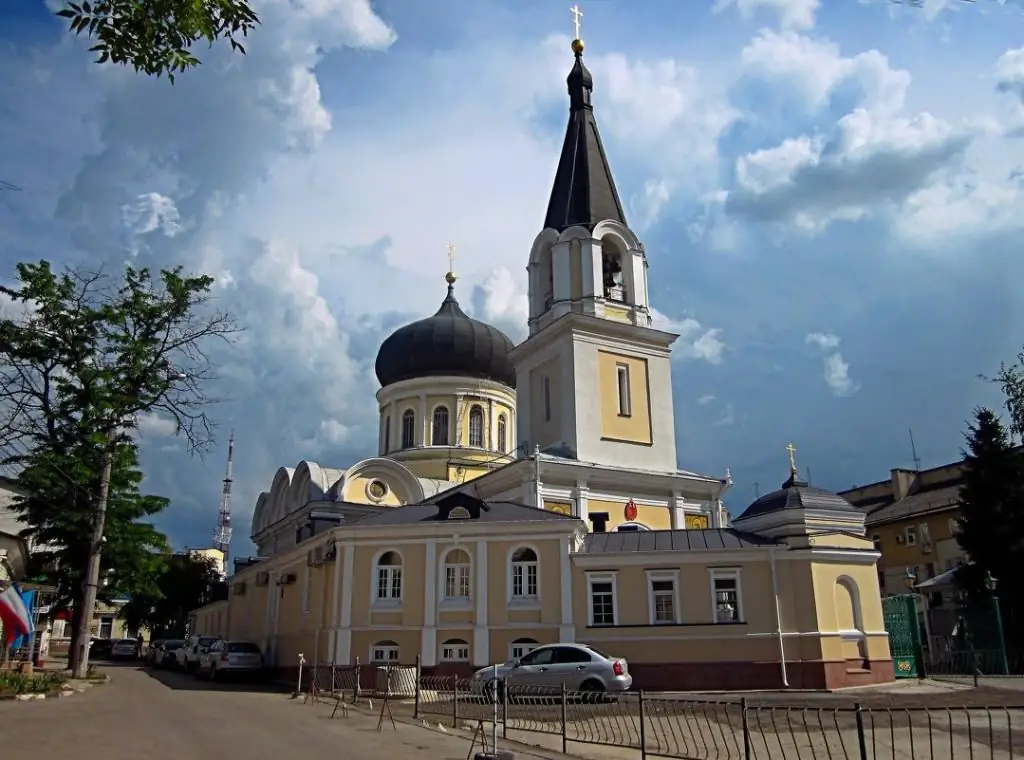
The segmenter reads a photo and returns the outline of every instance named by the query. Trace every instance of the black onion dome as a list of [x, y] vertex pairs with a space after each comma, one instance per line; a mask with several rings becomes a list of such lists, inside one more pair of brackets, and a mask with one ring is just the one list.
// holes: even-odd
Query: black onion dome
[[449, 282], [447, 295], [437, 312], [432, 316], [400, 328], [389, 336], [380, 347], [375, 364], [375, 372], [382, 387], [406, 380], [424, 377], [449, 375], [491, 380], [513, 388], [516, 384], [516, 373], [509, 356], [514, 346], [510, 339], [495, 327], [471, 318], [463, 312], [454, 296], [454, 276]]
[[835, 511], [856, 511], [856, 507], [839, 495], [829, 491], [811, 486], [793, 471], [790, 476], [780, 489], [767, 494], [755, 500], [738, 519], [743, 519], [788, 509], [811, 509]]

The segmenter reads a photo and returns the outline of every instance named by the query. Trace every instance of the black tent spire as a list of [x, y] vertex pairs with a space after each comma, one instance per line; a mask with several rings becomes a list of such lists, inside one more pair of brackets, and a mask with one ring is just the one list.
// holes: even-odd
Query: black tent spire
[[570, 115], [545, 220], [545, 228], [553, 228], [559, 231], [578, 225], [592, 230], [600, 221], [610, 220], [626, 224], [624, 211], [619, 198], [595, 120], [591, 98], [593, 87], [593, 77], [583, 62], [583, 42], [576, 38], [571, 45], [576, 59], [567, 79], [570, 102]]

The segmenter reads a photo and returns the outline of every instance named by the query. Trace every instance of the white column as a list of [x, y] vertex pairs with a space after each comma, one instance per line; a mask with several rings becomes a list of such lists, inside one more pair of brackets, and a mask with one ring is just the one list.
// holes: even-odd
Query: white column
[[563, 537], [560, 541], [560, 567], [561, 621], [559, 629], [559, 641], [564, 643], [575, 642], [575, 629], [573, 615], [573, 599], [572, 594], [573, 584], [569, 537]]
[[488, 399], [487, 410], [487, 425], [486, 423], [487, 434], [486, 447], [490, 450], [494, 450], [496, 446], [495, 420], [493, 399]]
[[475, 546], [475, 579], [474, 583], [475, 601], [475, 622], [472, 660], [475, 667], [482, 667], [490, 664], [490, 648], [488, 618], [488, 542], [484, 539], [477, 539]]
[[676, 530], [685, 529], [685, 512], [683, 508], [685, 499], [680, 492], [673, 492], [670, 498], [669, 507], [670, 511], [671, 529]]
[[335, 663], [340, 664], [348, 664], [352, 663], [351, 640], [353, 590], [354, 553], [355, 549], [353, 543], [347, 543], [342, 546], [343, 560], [343, 566], [342, 575], [345, 580], [342, 587], [340, 618], [340, 627], [335, 650]]
[[453, 411], [450, 423], [452, 430], [452, 446], [459, 446], [463, 445], [462, 434], [462, 425], [464, 414], [468, 414], [468, 409], [464, 408], [466, 403], [464, 394], [457, 393], [455, 397], [455, 408]]
[[330, 619], [328, 627], [328, 652], [336, 653], [336, 648], [342, 583], [350, 584], [351, 579], [347, 577], [342, 580], [342, 553], [339, 547], [335, 544], [335, 554], [333, 578], [334, 586], [331, 607]]
[[437, 540], [431, 540], [426, 544], [424, 575], [424, 624], [421, 634], [421, 643], [420, 647], [421, 665], [430, 667], [436, 665], [437, 655], [436, 625], [437, 617], [437, 588], [436, 579], [438, 574], [437, 563]]
[[576, 516], [589, 526], [589, 490], [586, 481], [577, 481], [575, 492], [576, 512]]
[[427, 446], [430, 442], [428, 437], [429, 433], [429, 426], [427, 420], [427, 398], [426, 394], [421, 394], [419, 398], [420, 438], [420, 445]]

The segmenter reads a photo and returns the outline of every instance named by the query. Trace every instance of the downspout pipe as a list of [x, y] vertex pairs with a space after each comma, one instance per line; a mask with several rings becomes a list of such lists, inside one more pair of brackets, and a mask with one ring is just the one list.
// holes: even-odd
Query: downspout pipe
[[784, 639], [782, 627], [780, 599], [777, 573], [776, 556], [777, 547], [773, 546], [769, 547], [770, 570], [774, 600], [776, 631], [780, 664], [780, 672], [783, 688], [789, 688]]

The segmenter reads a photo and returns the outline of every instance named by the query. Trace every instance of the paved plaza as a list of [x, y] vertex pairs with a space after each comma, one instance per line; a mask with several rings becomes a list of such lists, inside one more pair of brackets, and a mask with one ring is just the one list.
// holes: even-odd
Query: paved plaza
[[[314, 705], [246, 685], [211, 685], [181, 674], [158, 671], [152, 674], [134, 667], [111, 667], [112, 681], [64, 699], [24, 702], [0, 702], [0, 745], [28, 756], [74, 757], [79, 760], [239, 760], [279, 760], [290, 758], [344, 758], [348, 760], [375, 760], [414, 756], [428, 760], [465, 760], [470, 746], [465, 738], [399, 722], [395, 731], [388, 724], [382, 732], [375, 731], [377, 717], [353, 710], [347, 718], [330, 719], [331, 708], [327, 704]], [[557, 755], [538, 751], [534, 757], [549, 759]], [[517, 757], [529, 757], [518, 751]]]

